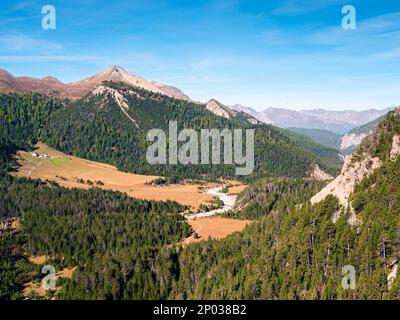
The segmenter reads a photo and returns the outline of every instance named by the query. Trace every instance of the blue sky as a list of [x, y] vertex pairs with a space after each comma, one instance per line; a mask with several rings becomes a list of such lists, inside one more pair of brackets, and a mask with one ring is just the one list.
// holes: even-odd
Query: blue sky
[[[340, 110], [353, 109], [382, 108], [400, 104], [400, 0], [355, 0], [351, 1], [327, 0], [202, 1], [115, 0], [25, 1], [2, 0], [0, 6], [0, 67], [16, 75], [28, 75], [38, 77], [52, 75], [64, 82], [80, 79], [96, 73], [110, 65], [117, 64], [138, 75], [179, 87], [195, 100], [204, 101], [215, 98], [226, 104], [240, 103], [261, 110], [269, 106], [299, 109], [323, 108]], [[342, 6], [352, 4], [357, 10], [357, 30], [345, 30], [341, 28]], [[57, 30], [41, 29], [42, 5], [54, 5], [57, 13]]]

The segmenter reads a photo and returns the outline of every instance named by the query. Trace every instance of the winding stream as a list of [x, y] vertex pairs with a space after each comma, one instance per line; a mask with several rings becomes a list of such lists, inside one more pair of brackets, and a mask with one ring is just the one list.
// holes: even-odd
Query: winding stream
[[236, 201], [237, 196], [235, 195], [231, 195], [221, 192], [221, 190], [226, 186], [220, 186], [222, 187], [217, 187], [211, 188], [207, 190], [207, 194], [218, 197], [224, 204], [221, 208], [212, 210], [211, 211], [203, 212], [187, 215], [186, 216], [187, 220], [191, 220], [199, 218], [203, 218], [212, 216], [226, 212], [233, 209], [234, 206]]

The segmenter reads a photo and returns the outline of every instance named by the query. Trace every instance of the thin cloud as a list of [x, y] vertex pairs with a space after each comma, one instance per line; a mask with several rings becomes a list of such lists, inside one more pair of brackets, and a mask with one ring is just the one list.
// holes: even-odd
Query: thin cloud
[[23, 35], [17, 34], [2, 34], [0, 37], [0, 47], [2, 51], [27, 51], [25, 50], [34, 51], [45, 51], [43, 50], [52, 51], [59, 51], [63, 49], [63, 46], [60, 44], [44, 40], [34, 38]]
[[306, 1], [302, 0], [286, 0], [278, 7], [272, 10], [272, 14], [277, 15], [299, 15], [306, 14], [319, 11], [320, 10], [331, 6], [344, 4], [348, 1], [344, 0], [310, 0]]
[[39, 63], [46, 62], [69, 62], [88, 61], [92, 61], [94, 57], [90, 56], [58, 55], [0, 55], [0, 62], [4, 63], [17, 62], [41, 62]]

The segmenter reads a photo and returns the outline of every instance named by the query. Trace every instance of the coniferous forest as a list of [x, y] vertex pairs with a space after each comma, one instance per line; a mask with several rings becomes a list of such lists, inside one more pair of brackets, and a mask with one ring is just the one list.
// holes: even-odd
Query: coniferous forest
[[[400, 159], [394, 160], [390, 157], [391, 142], [395, 134], [400, 134], [400, 118], [397, 112], [390, 113], [369, 141], [361, 145], [360, 150], [378, 156], [383, 165], [356, 186], [350, 200], [360, 224], [353, 226], [346, 222], [351, 214], [349, 209], [340, 208], [338, 199], [331, 195], [321, 202], [312, 206], [309, 200], [324, 184], [302, 178], [314, 160], [327, 168], [335, 161], [320, 161], [325, 154], [318, 156], [307, 149], [309, 141], [305, 138], [301, 147], [280, 129], [269, 126], [258, 127], [256, 172], [259, 179], [239, 196], [240, 211], [230, 213], [235, 217], [255, 220], [245, 230], [218, 241], [210, 240], [182, 247], [180, 241], [193, 232], [180, 213], [187, 208], [173, 201], [162, 202], [133, 199], [122, 193], [92, 188], [88, 190], [67, 189], [50, 182], [13, 177], [8, 174], [16, 166], [14, 155], [17, 150], [29, 150], [40, 138], [60, 150], [90, 159], [116, 164], [125, 171], [148, 173], [149, 168], [139, 160], [138, 152], [145, 142], [132, 126], [122, 119], [112, 101], [102, 100], [103, 107], [99, 108], [102, 97], [85, 98], [72, 103], [37, 94], [8, 94], [0, 96], [1, 133], [0, 221], [18, 221], [19, 228], [1, 228], [0, 263], [0, 299], [21, 299], [22, 286], [38, 270], [27, 260], [30, 255], [49, 255], [56, 267], [77, 267], [71, 279], [65, 279], [57, 298], [66, 299], [400, 299], [400, 277], [389, 283], [387, 276], [391, 267], [400, 260]], [[140, 128], [155, 126], [165, 127], [168, 114], [175, 112], [173, 119], [182, 119], [182, 126], [192, 121], [200, 128], [205, 125], [221, 127], [235, 125], [227, 120], [212, 116], [200, 107], [150, 93], [137, 89], [141, 97], [138, 102], [135, 95], [129, 95], [130, 112], [136, 113]], [[357, 285], [355, 290], [346, 290], [341, 286], [344, 265], [353, 265], [357, 271]], [[229, 177], [230, 173], [217, 168], [210, 171], [210, 177]], [[144, 112], [149, 111], [158, 116], [148, 125]], [[157, 173], [177, 173], [168, 166]], [[204, 175], [203, 168], [191, 173]], [[76, 121], [78, 112], [82, 113], [82, 121]], [[333, 222], [332, 217], [339, 213], [338, 221]]]
[[[107, 86], [122, 93], [129, 106], [128, 112], [135, 120], [137, 127], [127, 120], [114, 98], [105, 93], [85, 97], [52, 114], [43, 131], [42, 140], [51, 146], [66, 153], [89, 159], [112, 164], [124, 171], [143, 174], [178, 175], [188, 178], [233, 178], [253, 181], [260, 176], [279, 176], [302, 177], [307, 175], [312, 165], [317, 163], [325, 170], [333, 174], [337, 173], [340, 166], [340, 161], [337, 151], [320, 145], [308, 139], [300, 145], [293, 135], [266, 124], [252, 126], [237, 119], [228, 119], [217, 116], [205, 109], [203, 105], [175, 99], [120, 83], [106, 82]], [[146, 149], [151, 143], [146, 141], [146, 134], [150, 129], [157, 128], [168, 132], [168, 123], [172, 120], [177, 121], [179, 131], [185, 128], [190, 128], [200, 132], [201, 129], [243, 129], [255, 128], [255, 166], [253, 174], [244, 177], [235, 176], [234, 165], [149, 165], [145, 159]]]

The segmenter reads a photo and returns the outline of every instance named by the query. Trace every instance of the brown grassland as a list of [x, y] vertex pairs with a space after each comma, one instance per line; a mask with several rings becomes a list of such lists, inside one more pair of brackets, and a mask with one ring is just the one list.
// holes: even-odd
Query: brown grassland
[[[212, 196], [201, 190], [214, 185], [204, 185], [202, 189], [198, 184], [189, 184], [189, 183], [173, 185], [159, 186], [145, 184], [159, 177], [157, 176], [150, 176], [121, 172], [114, 166], [67, 155], [61, 152], [57, 151], [42, 143], [38, 143], [36, 153], [47, 153], [52, 158], [40, 158], [32, 156], [31, 153], [23, 151], [18, 152], [18, 163], [22, 166], [13, 175], [54, 181], [62, 186], [72, 188], [80, 188], [87, 189], [94, 186], [105, 189], [123, 192], [132, 197], [140, 199], [157, 200], [174, 200], [181, 204], [190, 206], [196, 209], [201, 205], [212, 201]], [[93, 185], [86, 184], [81, 181], [91, 181]]]
[[[42, 143], [38, 143], [35, 152], [39, 154], [48, 154], [52, 158], [40, 158], [24, 151], [19, 151], [17, 155], [20, 168], [11, 174], [18, 176], [54, 181], [63, 187], [88, 189], [94, 186], [103, 189], [118, 191], [125, 193], [129, 196], [141, 199], [156, 200], [174, 200], [195, 210], [202, 204], [208, 204], [214, 200], [212, 196], [206, 193], [206, 189], [219, 185], [214, 183], [208, 183], [203, 185], [186, 183], [161, 186], [145, 184], [159, 177], [120, 172], [115, 166], [84, 159], [59, 152]], [[221, 239], [234, 232], [243, 230], [250, 221], [216, 217], [210, 217], [189, 221], [188, 222], [199, 236], [196, 240], [193, 235], [184, 240], [184, 244], [207, 240], [209, 236], [214, 239]], [[221, 181], [221, 185], [234, 185], [228, 189], [230, 194], [239, 194], [246, 186], [238, 182], [226, 180]], [[26, 294], [33, 289], [37, 294], [42, 295], [40, 285], [29, 283], [25, 290]], [[41, 264], [46, 257], [37, 257], [32, 263]], [[73, 270], [65, 270], [69, 276]]]
[[229, 235], [229, 234], [243, 230], [246, 226], [253, 221], [247, 220], [241, 220], [228, 218], [216, 217], [211, 217], [207, 218], [204, 218], [186, 221], [192, 228], [194, 232], [198, 234], [199, 238], [195, 239], [194, 234], [185, 240], [184, 244], [188, 244], [207, 240], [209, 237], [213, 239], [221, 239]]

